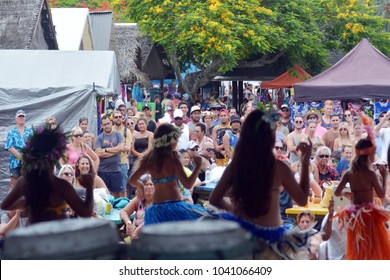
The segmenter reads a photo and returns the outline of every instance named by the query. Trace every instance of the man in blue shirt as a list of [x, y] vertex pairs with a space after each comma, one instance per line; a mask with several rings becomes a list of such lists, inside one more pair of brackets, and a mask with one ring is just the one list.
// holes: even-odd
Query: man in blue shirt
[[11, 187], [15, 184], [17, 180], [21, 175], [21, 169], [22, 149], [25, 147], [27, 140], [33, 133], [32, 129], [25, 127], [26, 117], [26, 113], [22, 110], [18, 110], [16, 113], [16, 126], [9, 131], [5, 144], [4, 149], [10, 152], [10, 160], [9, 164], [10, 174], [11, 179], [10, 186]]
[[353, 147], [349, 145], [343, 145], [342, 148], [342, 157], [339, 163], [336, 167], [337, 172], [341, 175], [340, 176], [341, 178], [344, 174], [349, 168], [350, 162], [353, 156]]

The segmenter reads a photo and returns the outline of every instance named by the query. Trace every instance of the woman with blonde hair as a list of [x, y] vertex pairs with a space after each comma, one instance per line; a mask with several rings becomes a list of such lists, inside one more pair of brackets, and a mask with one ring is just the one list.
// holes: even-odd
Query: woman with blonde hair
[[55, 117], [53, 116], [51, 116], [47, 118], [45, 122], [45, 126], [46, 124], [50, 129], [54, 129], [57, 128], [57, 121]]
[[335, 139], [333, 147], [333, 151], [337, 151], [342, 152], [342, 149], [343, 145], [350, 146], [354, 146], [355, 144], [354, 139], [353, 139], [349, 130], [349, 126], [347, 122], [341, 122], [338, 129], [338, 138]]
[[62, 166], [58, 173], [58, 177], [63, 179], [67, 181], [72, 185], [74, 186], [75, 184], [75, 173], [73, 168], [70, 164], [66, 164]]
[[64, 163], [70, 164], [75, 170], [75, 166], [78, 159], [81, 155], [85, 154], [89, 156], [92, 160], [94, 165], [94, 168], [97, 170], [99, 166], [100, 160], [96, 153], [87, 145], [84, 143], [83, 138], [83, 132], [81, 128], [79, 127], [74, 127], [71, 131], [71, 143], [67, 145], [66, 144], [65, 158], [65, 162], [62, 158], [61, 160], [61, 164], [66, 164]]

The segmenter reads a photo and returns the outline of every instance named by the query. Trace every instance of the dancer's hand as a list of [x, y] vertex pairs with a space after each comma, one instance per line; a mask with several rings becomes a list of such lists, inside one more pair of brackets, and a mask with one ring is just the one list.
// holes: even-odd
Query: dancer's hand
[[308, 141], [309, 143], [302, 142], [298, 144], [297, 149], [301, 150], [302, 154], [302, 162], [309, 162], [311, 157], [312, 149], [312, 143], [309, 138]]
[[94, 175], [90, 173], [86, 173], [88, 174], [82, 174], [80, 179], [79, 180], [80, 184], [84, 187], [86, 188], [93, 187], [94, 179]]
[[195, 165], [196, 163], [197, 168], [198, 166], [200, 167], [202, 163], [202, 157], [198, 155], [194, 155], [194, 160], [193, 158]]

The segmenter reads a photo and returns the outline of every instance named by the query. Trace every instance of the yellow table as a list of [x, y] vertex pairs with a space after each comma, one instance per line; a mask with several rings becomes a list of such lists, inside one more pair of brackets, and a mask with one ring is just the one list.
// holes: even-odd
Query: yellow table
[[325, 216], [328, 212], [328, 208], [326, 208], [319, 205], [321, 204], [309, 204], [308, 207], [296, 206], [295, 206], [292, 208], [287, 208], [285, 211], [286, 214], [291, 215], [296, 215], [300, 213], [302, 211], [310, 210], [314, 215]]

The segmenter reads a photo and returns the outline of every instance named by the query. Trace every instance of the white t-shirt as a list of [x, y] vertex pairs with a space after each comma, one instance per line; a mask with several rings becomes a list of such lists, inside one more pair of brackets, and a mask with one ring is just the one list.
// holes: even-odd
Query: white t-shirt
[[[332, 225], [331, 234], [330, 238], [328, 240], [321, 243], [318, 252], [318, 259], [322, 260], [326, 260], [326, 246], [328, 251], [328, 260], [339, 260], [343, 258], [345, 254], [346, 248], [346, 234], [345, 230], [341, 231], [339, 229], [338, 221], [338, 217], [334, 217], [332, 221]], [[327, 214], [323, 220], [321, 226], [321, 231], [323, 231], [328, 219], [329, 214]]]
[[387, 161], [387, 155], [388, 149], [390, 142], [390, 127], [386, 128], [381, 128], [379, 134], [382, 140], [382, 147], [381, 156], [381, 160]]
[[182, 133], [179, 139], [178, 140], [178, 150], [185, 149], [186, 151], [189, 141], [190, 141], [189, 138], [190, 134], [189, 130], [189, 126], [186, 124], [182, 124], [184, 127], [181, 129]]

